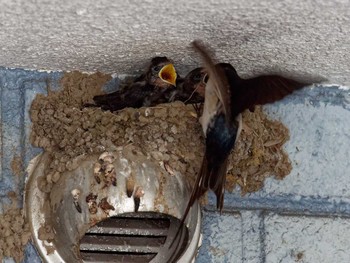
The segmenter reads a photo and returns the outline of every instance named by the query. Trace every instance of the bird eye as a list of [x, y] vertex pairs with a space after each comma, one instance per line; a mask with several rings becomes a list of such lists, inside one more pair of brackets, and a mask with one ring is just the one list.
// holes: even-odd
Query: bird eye
[[199, 74], [195, 74], [193, 78], [193, 80], [197, 81], [201, 81], [202, 77], [202, 74], [198, 73]]
[[156, 72], [160, 71], [162, 67], [158, 65], [156, 66], [155, 66], [151, 69], [155, 72]]

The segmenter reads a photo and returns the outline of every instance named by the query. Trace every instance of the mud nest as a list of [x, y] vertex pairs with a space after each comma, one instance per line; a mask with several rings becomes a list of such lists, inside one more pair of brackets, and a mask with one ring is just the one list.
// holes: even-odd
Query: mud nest
[[[32, 104], [30, 112], [32, 123], [31, 141], [34, 146], [41, 147], [46, 151], [51, 153], [51, 163], [45, 172], [46, 176], [40, 183], [40, 189], [45, 192], [50, 192], [54, 183], [58, 181], [62, 172], [75, 169], [88, 153], [100, 153], [108, 150], [112, 150], [131, 144], [139, 148], [148, 158], [184, 175], [192, 184], [199, 170], [204, 151], [204, 139], [200, 125], [192, 106], [177, 102], [159, 105], [157, 107], [136, 109], [129, 108], [115, 113], [103, 111], [98, 108], [82, 108], [83, 103], [91, 102], [93, 96], [102, 93], [101, 88], [112, 77], [99, 73], [89, 75], [75, 72], [65, 74], [61, 81], [62, 90], [54, 92], [48, 87], [48, 95], [38, 94]], [[259, 106], [254, 113], [244, 111], [243, 118], [243, 130], [240, 137], [230, 158], [226, 187], [231, 192], [237, 185], [241, 186], [242, 194], [257, 191], [262, 187], [265, 178], [273, 175], [279, 179], [285, 177], [291, 170], [291, 164], [282, 146], [289, 138], [288, 129], [280, 122], [269, 120]]]
[[31, 237], [31, 233], [29, 228], [29, 224], [25, 221], [23, 213], [23, 209], [17, 208], [18, 201], [16, 193], [10, 192], [7, 194], [11, 201], [11, 205], [5, 206], [4, 209], [5, 210], [3, 214], [0, 214], [0, 261], [1, 263], [4, 257], [12, 257], [16, 262], [20, 262], [23, 260], [24, 250], [25, 246]]

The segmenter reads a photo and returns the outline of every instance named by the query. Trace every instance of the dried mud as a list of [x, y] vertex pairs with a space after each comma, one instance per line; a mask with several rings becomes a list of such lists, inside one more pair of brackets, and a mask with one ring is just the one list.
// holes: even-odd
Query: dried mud
[[24, 255], [24, 250], [25, 246], [31, 238], [31, 234], [29, 224], [25, 221], [23, 213], [23, 209], [17, 208], [18, 201], [16, 193], [10, 192], [7, 194], [11, 201], [11, 205], [4, 207], [4, 213], [0, 215], [0, 259], [1, 263], [4, 257], [11, 257], [17, 262], [22, 262]]

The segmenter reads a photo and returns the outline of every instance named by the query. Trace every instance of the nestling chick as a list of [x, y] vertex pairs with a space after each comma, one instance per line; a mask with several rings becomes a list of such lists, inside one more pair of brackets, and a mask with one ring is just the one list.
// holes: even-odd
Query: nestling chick
[[177, 74], [172, 62], [167, 57], [156, 57], [151, 60], [150, 65], [145, 73], [138, 77], [128, 88], [108, 94], [96, 96], [93, 99], [95, 104], [89, 104], [84, 106], [90, 106], [100, 107], [104, 110], [117, 111], [127, 107], [138, 108], [145, 106], [153, 106], [163, 102], [167, 102], [172, 94], [169, 90], [175, 90]]

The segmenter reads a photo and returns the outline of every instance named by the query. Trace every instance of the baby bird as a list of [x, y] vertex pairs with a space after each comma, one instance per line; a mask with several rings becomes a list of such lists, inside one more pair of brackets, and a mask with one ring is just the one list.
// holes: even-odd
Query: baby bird
[[138, 77], [134, 81], [130, 86], [112, 93], [103, 95], [95, 96], [93, 99], [95, 104], [86, 106], [102, 107], [100, 108], [103, 110], [117, 111], [127, 107], [139, 108], [143, 106], [152, 106], [158, 104], [158, 101], [167, 100], [167, 96], [171, 96], [169, 90], [176, 90], [176, 83], [177, 73], [171, 61], [165, 57], [156, 57], [151, 60], [150, 65], [145, 73]]

